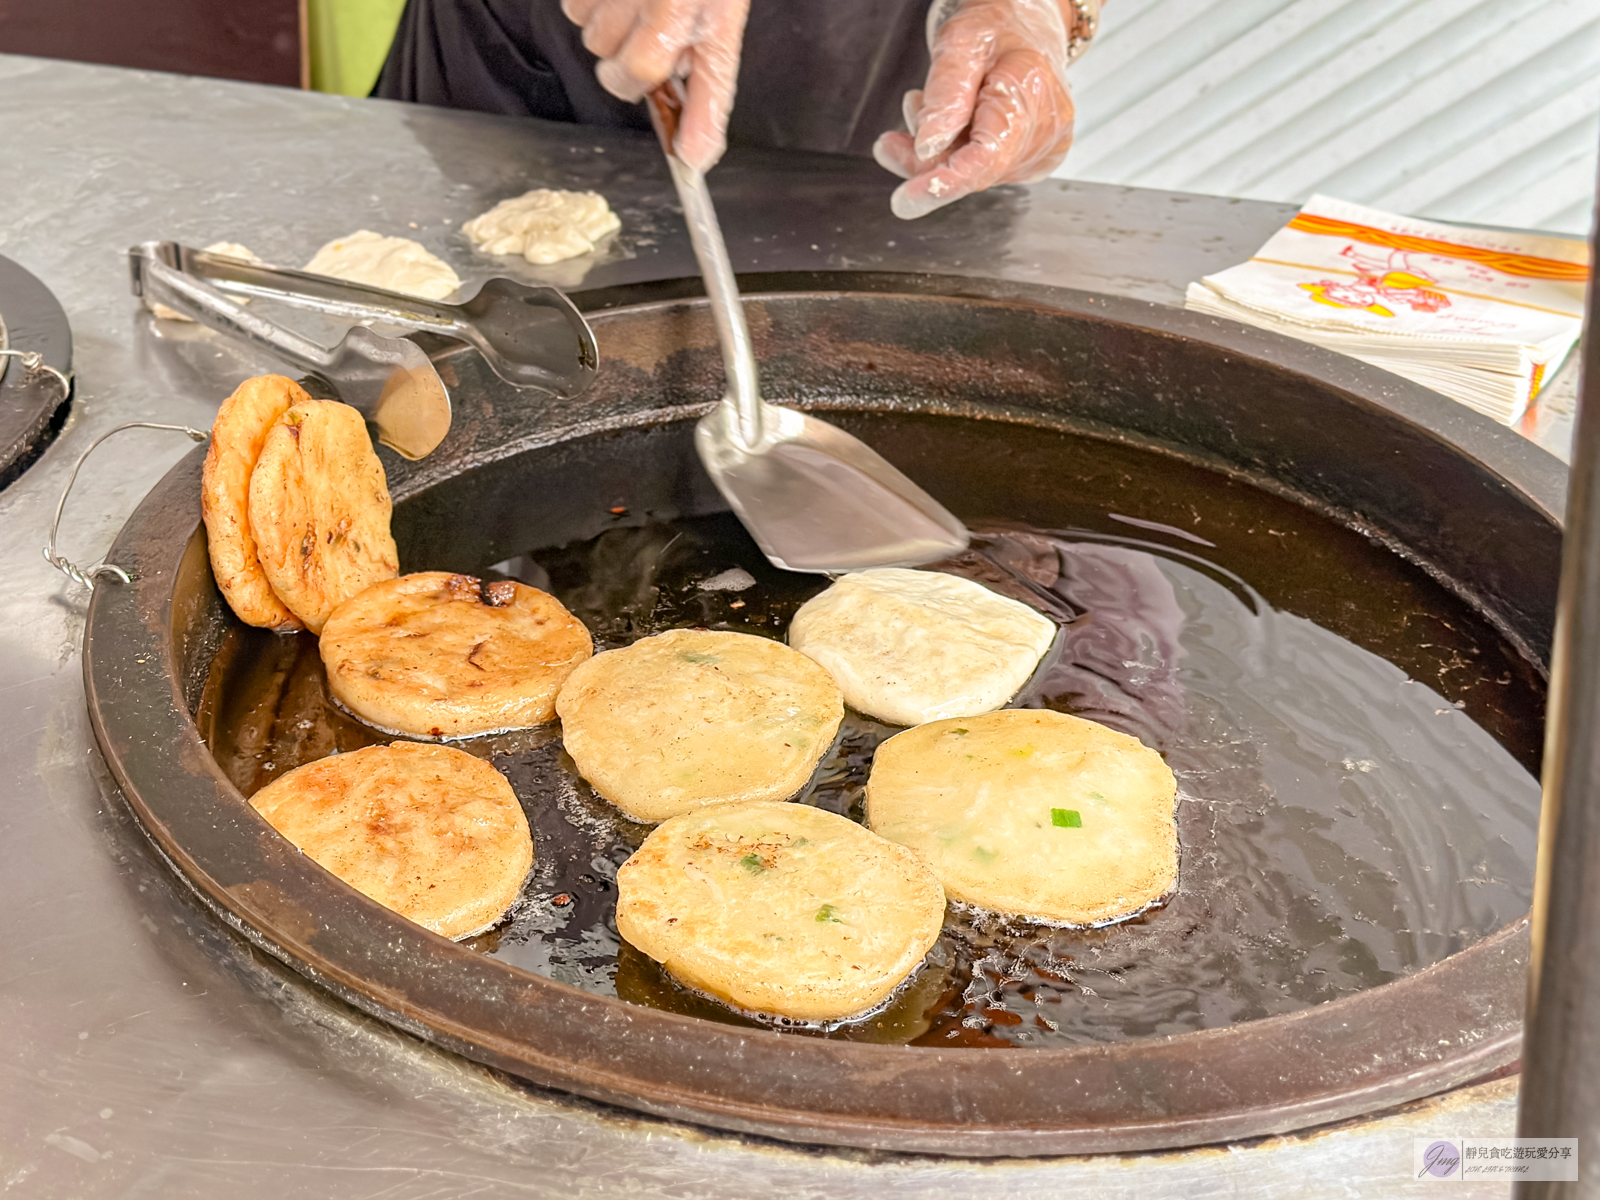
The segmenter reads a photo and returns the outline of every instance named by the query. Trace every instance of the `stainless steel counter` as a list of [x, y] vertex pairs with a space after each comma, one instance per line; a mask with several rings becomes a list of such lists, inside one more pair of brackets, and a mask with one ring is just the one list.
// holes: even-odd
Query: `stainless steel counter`
[[[153, 321], [128, 293], [124, 248], [146, 238], [243, 242], [271, 262], [301, 264], [327, 239], [364, 227], [418, 238], [469, 278], [500, 272], [585, 288], [690, 274], [694, 267], [653, 142], [628, 135], [203, 80], [0, 56], [0, 251], [43, 278], [73, 320], [78, 385], [73, 414], [60, 439], [0, 503], [0, 1005], [0, 1195], [23, 1197], [192, 1197], [737, 1196], [1391, 1196], [1409, 1194], [1412, 1135], [1510, 1136], [1514, 1121], [1514, 1080], [1486, 1084], [1347, 1128], [1239, 1147], [1129, 1158], [980, 1163], [805, 1150], [666, 1124], [523, 1087], [385, 1027], [322, 995], [233, 935], [194, 903], [133, 828], [95, 751], [85, 715], [78, 648], [87, 596], [43, 563], [39, 549], [70, 464], [99, 433], [132, 418], [205, 425], [238, 379], [270, 366], [194, 327]], [[1175, 304], [1188, 280], [1245, 259], [1293, 211], [1287, 206], [1059, 182], [986, 194], [911, 225], [889, 216], [890, 178], [867, 161], [735, 152], [711, 179], [739, 271], [838, 268], [964, 273], [1064, 284]], [[458, 226], [500, 199], [538, 185], [600, 189], [620, 213], [624, 230], [595, 264], [545, 269], [474, 255]], [[96, 558], [144, 492], [189, 445], [173, 435], [135, 432], [94, 460], [68, 510], [64, 551], [80, 560]], [[1560, 412], [1543, 418], [1547, 444], [1561, 443]]]

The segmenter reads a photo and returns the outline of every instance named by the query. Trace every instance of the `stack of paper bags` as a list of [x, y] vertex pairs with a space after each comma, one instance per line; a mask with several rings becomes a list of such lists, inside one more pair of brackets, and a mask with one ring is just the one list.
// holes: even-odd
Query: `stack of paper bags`
[[1435, 389], [1505, 424], [1516, 423], [1580, 335], [1588, 260], [1587, 244], [1572, 239], [1460, 227], [1402, 217], [1317, 195], [1249, 261], [1189, 285], [1185, 307], [1265, 328], [1338, 351]]

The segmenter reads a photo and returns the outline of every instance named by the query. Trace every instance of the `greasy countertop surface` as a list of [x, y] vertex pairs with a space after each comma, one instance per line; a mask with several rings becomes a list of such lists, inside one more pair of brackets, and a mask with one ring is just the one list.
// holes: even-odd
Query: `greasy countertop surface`
[[[267, 260], [297, 266], [327, 240], [363, 227], [418, 238], [469, 280], [502, 273], [583, 289], [694, 273], [659, 150], [644, 136], [0, 55], [0, 251], [42, 278], [64, 304], [75, 334], [76, 399], [64, 433], [0, 504], [0, 996], [0, 1195], [38, 1197], [857, 1196], [1405, 1195], [1414, 1135], [1510, 1136], [1514, 1119], [1514, 1080], [1481, 1085], [1350, 1128], [1244, 1146], [1165, 1155], [989, 1164], [801, 1149], [668, 1124], [521, 1086], [379, 1024], [328, 998], [249, 946], [192, 901], [133, 826], [95, 749], [83, 703], [79, 652], [87, 595], [40, 558], [49, 522], [72, 462], [99, 434], [136, 418], [206, 427], [237, 380], [272, 366], [195, 327], [153, 321], [128, 292], [124, 249], [142, 239], [243, 242]], [[866, 160], [735, 152], [710, 177], [737, 270], [862, 269], [974, 274], [1073, 286], [1176, 304], [1187, 281], [1247, 258], [1292, 211], [1288, 206], [1063, 182], [997, 190], [910, 225], [889, 215], [890, 177]], [[622, 217], [623, 231], [599, 257], [545, 269], [474, 255], [458, 227], [496, 201], [535, 186], [599, 189]], [[94, 459], [65, 513], [63, 552], [81, 562], [98, 558], [141, 496], [190, 445], [172, 433], [126, 433]], [[1533, 432], [1559, 450], [1567, 428], [1556, 404]]]

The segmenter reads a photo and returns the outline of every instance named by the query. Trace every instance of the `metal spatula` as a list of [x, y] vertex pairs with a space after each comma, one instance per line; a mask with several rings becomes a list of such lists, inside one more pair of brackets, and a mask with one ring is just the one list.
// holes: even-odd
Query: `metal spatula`
[[651, 93], [649, 107], [676, 186], [717, 327], [728, 381], [724, 400], [696, 426], [696, 444], [700, 458], [714, 483], [768, 558], [778, 567], [796, 571], [826, 573], [887, 566], [914, 566], [948, 557], [966, 548], [970, 535], [952, 514], [873, 450], [837, 427], [796, 410], [768, 404], [761, 397], [751, 341], [727, 251], [703, 176], [679, 160], [673, 148], [683, 101], [682, 85], [674, 79]]

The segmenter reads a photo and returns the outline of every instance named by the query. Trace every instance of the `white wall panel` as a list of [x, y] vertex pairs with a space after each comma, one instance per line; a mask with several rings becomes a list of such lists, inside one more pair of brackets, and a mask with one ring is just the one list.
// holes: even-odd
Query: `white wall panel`
[[1072, 71], [1078, 113], [1076, 146], [1057, 176], [1294, 202], [1319, 192], [1395, 211], [1461, 221], [1587, 233], [1592, 210], [1600, 132], [1600, 0], [1204, 0], [1107, 0], [1101, 37]]

